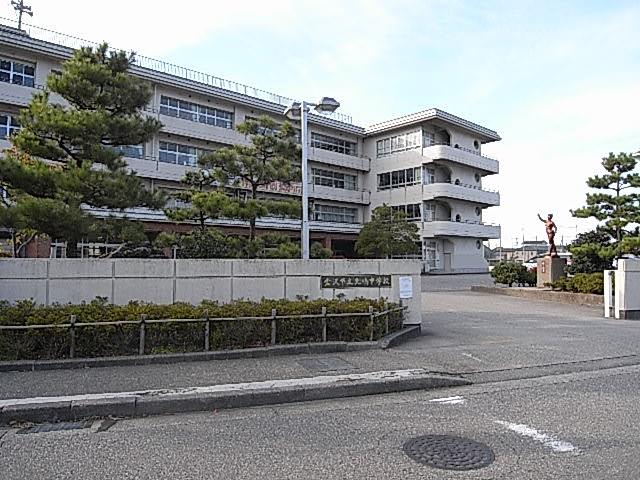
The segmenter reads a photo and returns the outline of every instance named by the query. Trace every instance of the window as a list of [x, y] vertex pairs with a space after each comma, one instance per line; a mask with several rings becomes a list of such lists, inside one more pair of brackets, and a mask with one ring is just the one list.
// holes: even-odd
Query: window
[[435, 169], [429, 168], [425, 168], [424, 181], [425, 184], [431, 184], [435, 183]]
[[435, 221], [436, 213], [436, 206], [434, 203], [430, 202], [425, 202], [424, 205], [424, 217], [423, 217], [425, 222], [430, 222]]
[[311, 134], [311, 146], [313, 147], [331, 151], [348, 155], [357, 156], [357, 143], [313, 132]]
[[0, 113], [0, 139], [7, 139], [14, 133], [20, 129], [20, 125], [17, 119], [17, 115], [6, 113]]
[[161, 95], [160, 113], [166, 115], [219, 127], [229, 129], [233, 128], [233, 113], [227, 111], [169, 97]]
[[412, 168], [399, 170], [391, 172], [382, 173], [377, 175], [378, 181], [378, 190], [385, 190], [391, 188], [401, 188], [421, 183], [421, 167], [414, 167]]
[[34, 87], [35, 83], [35, 65], [33, 64], [19, 62], [2, 58], [0, 58], [0, 81], [30, 87]]
[[357, 208], [352, 208], [335, 206], [316, 204], [314, 204], [313, 219], [316, 221], [339, 223], [357, 223]]
[[430, 146], [435, 144], [435, 133], [426, 131], [423, 131], [423, 146], [426, 147]]
[[128, 145], [126, 146], [122, 146], [114, 147], [114, 151], [115, 150], [121, 153], [123, 157], [138, 158], [144, 158], [144, 145]]
[[437, 245], [435, 241], [425, 241], [425, 253], [427, 265], [430, 269], [436, 269], [437, 251]]
[[379, 140], [376, 143], [376, 149], [378, 158], [392, 153], [399, 152], [415, 148], [420, 146], [420, 131], [414, 131], [416, 132], [405, 133], [388, 138]]
[[185, 145], [162, 141], [159, 141], [159, 160], [160, 162], [191, 166], [197, 166], [197, 160], [199, 155], [207, 152], [207, 150], [197, 148], [189, 145]]
[[407, 205], [390, 206], [393, 211], [398, 211], [404, 213], [406, 217], [406, 220], [411, 221], [419, 221], [422, 217], [421, 213], [420, 204], [411, 204]]
[[313, 174], [313, 184], [335, 188], [351, 190], [357, 190], [357, 176], [343, 173], [320, 169], [314, 169], [312, 170]]

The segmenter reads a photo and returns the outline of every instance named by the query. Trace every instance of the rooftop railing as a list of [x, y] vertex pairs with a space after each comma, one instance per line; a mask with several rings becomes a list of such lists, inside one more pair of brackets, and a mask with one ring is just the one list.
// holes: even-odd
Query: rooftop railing
[[[228, 80], [192, 69], [142, 55], [136, 53], [136, 66], [174, 76], [224, 90], [255, 98], [286, 107], [290, 105], [294, 100], [290, 98], [237, 82]], [[83, 46], [98, 46], [96, 42], [61, 33], [45, 28], [23, 23], [23, 32], [32, 38], [72, 49], [77, 49]], [[311, 117], [327, 117], [342, 123], [353, 125], [352, 116], [337, 112], [320, 115], [311, 113]], [[0, 16], [0, 22], [12, 28], [18, 33], [16, 20]]]

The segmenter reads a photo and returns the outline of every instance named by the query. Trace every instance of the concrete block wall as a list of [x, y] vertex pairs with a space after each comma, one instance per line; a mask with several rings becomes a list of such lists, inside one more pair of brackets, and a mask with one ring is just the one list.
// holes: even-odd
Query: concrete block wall
[[[125, 304], [133, 300], [165, 304], [177, 302], [198, 303], [205, 299], [226, 303], [239, 299], [258, 300], [263, 298], [288, 299], [305, 296], [311, 299], [336, 297], [342, 293], [348, 298], [385, 298], [394, 302], [399, 301], [399, 277], [410, 276], [413, 280], [413, 297], [402, 301], [409, 309], [406, 324], [417, 324], [421, 322], [421, 298], [420, 261], [410, 260], [231, 260], [216, 259], [200, 260], [126, 259], [0, 259], [0, 299], [12, 301], [31, 298], [39, 304], [88, 302], [98, 297], [105, 297], [113, 304]], [[392, 275], [392, 288], [367, 288], [323, 289], [320, 284], [321, 275]]]

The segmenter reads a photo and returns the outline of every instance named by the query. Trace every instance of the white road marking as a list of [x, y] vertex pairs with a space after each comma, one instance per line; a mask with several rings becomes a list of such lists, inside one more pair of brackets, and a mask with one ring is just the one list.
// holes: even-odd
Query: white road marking
[[435, 399], [430, 400], [430, 402], [442, 404], [452, 405], [459, 404], [463, 404], [465, 403], [465, 399], [461, 396], [455, 396], [451, 397], [447, 397]]
[[558, 453], [572, 453], [577, 454], [579, 453], [579, 449], [570, 443], [565, 441], [559, 440], [551, 435], [539, 432], [538, 430], [523, 424], [519, 424], [503, 421], [494, 422], [505, 427], [523, 436], [531, 438]]
[[406, 369], [408, 370], [385, 371], [372, 372], [359, 374], [351, 374], [324, 376], [242, 383], [214, 385], [210, 386], [123, 392], [106, 393], [51, 397], [38, 397], [0, 400], [0, 408], [12, 405], [37, 404], [53, 402], [80, 401], [136, 397], [163, 396], [181, 394], [226, 393], [235, 393], [266, 389], [289, 387], [306, 387], [334, 385], [361, 381], [382, 380], [389, 380], [407, 378], [414, 376], [429, 374], [428, 370], [420, 369]]
[[462, 353], [462, 355], [477, 361], [478, 362], [482, 363], [484, 362], [480, 359], [470, 354], [466, 353]]

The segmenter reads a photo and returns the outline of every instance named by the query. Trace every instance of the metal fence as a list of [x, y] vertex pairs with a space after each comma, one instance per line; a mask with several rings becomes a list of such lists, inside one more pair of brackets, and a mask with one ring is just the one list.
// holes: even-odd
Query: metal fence
[[222, 317], [210, 318], [207, 311], [202, 318], [166, 319], [148, 319], [146, 314], [141, 314], [139, 320], [92, 322], [77, 322], [77, 315], [70, 315], [69, 323], [51, 324], [17, 325], [0, 325], [0, 335], [4, 331], [23, 331], [49, 329], [68, 329], [69, 335], [69, 358], [74, 358], [75, 354], [77, 339], [84, 327], [99, 327], [133, 325], [137, 325], [139, 330], [138, 355], [145, 355], [146, 326], [152, 324], [162, 324], [199, 323], [203, 324], [203, 351], [210, 351], [211, 323], [250, 321], [259, 321], [270, 322], [271, 328], [270, 345], [277, 345], [277, 328], [279, 320], [295, 320], [312, 321], [321, 320], [322, 336], [322, 342], [327, 342], [327, 324], [329, 319], [350, 318], [359, 318], [368, 322], [369, 340], [373, 342], [375, 319], [384, 316], [385, 324], [385, 335], [389, 333], [390, 327], [389, 322], [391, 314], [403, 312], [409, 307], [404, 306], [396, 307], [377, 312], [370, 306], [368, 312], [327, 313], [326, 307], [322, 307], [322, 312], [318, 314], [292, 315], [278, 315], [276, 309], [272, 309], [272, 314], [267, 317]]

